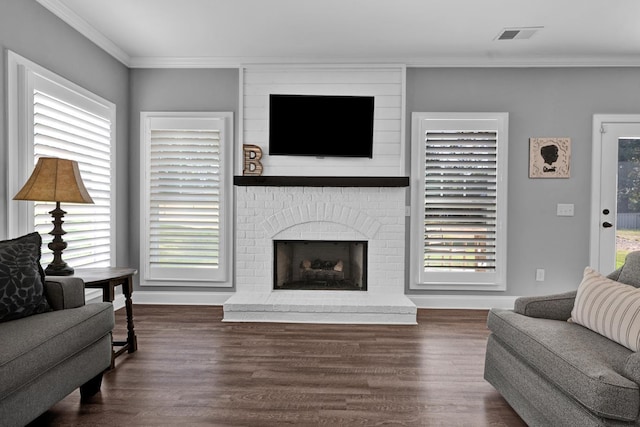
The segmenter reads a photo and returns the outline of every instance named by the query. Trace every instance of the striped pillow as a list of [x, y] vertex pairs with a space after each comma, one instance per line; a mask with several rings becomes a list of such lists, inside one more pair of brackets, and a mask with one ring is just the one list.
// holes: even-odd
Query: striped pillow
[[640, 289], [608, 279], [588, 266], [584, 272], [583, 280], [578, 288], [576, 297], [570, 320], [594, 331], [634, 351], [638, 351], [640, 347]]

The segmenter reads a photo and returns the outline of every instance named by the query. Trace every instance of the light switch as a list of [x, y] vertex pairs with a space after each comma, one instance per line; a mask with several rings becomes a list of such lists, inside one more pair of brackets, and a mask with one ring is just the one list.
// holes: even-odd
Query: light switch
[[557, 204], [557, 216], [574, 216], [574, 204]]

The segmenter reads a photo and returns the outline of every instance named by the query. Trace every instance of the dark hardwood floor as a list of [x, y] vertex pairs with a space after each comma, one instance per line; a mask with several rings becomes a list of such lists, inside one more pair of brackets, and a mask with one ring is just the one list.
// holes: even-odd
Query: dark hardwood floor
[[[307, 324], [222, 323], [222, 307], [198, 306], [155, 306], [135, 305], [134, 312], [139, 351], [116, 360], [116, 369], [105, 374], [101, 392], [82, 406], [77, 390], [35, 421], [32, 426], [172, 426], [176, 425], [227, 426], [339, 425], [481, 426], [525, 426], [522, 421], [495, 390], [482, 378], [487, 330], [485, 325], [486, 311], [419, 310], [417, 326], [335, 325]], [[117, 311], [116, 339], [124, 335], [124, 312]]]

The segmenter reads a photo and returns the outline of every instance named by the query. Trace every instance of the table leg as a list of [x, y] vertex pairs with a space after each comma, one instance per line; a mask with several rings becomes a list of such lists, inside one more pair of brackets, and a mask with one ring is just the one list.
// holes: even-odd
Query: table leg
[[134, 328], [133, 315], [133, 306], [131, 297], [133, 290], [133, 285], [132, 278], [129, 276], [123, 284], [123, 293], [125, 297], [125, 303], [127, 323], [127, 333], [128, 353], [134, 353], [137, 349], [137, 338], [135, 334]]

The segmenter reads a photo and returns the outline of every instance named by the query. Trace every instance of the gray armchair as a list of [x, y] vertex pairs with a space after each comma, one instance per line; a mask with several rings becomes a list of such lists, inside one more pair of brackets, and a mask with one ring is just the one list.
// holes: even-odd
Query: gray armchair
[[[491, 309], [487, 321], [491, 333], [488, 339], [485, 363], [485, 379], [495, 387], [529, 426], [601, 426], [640, 425], [640, 356], [635, 352], [581, 325], [567, 321], [571, 316], [577, 292], [572, 291], [560, 294], [518, 298], [513, 310]], [[629, 254], [623, 266], [606, 277], [640, 288], [640, 251]]]

